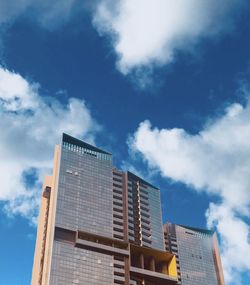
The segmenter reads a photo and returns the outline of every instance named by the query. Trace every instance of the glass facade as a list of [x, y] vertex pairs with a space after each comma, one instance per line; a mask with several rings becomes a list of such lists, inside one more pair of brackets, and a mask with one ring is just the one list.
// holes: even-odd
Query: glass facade
[[152, 244], [151, 242], [152, 247], [160, 250], [164, 250], [164, 241], [162, 223], [162, 215], [161, 208], [160, 195], [160, 191], [157, 189], [150, 187], [148, 188], [149, 206], [150, 221], [151, 227], [151, 236]]
[[53, 250], [53, 256], [51, 269], [51, 273], [50, 284], [57, 285], [67, 285], [72, 284], [87, 285], [109, 285], [113, 284], [113, 257], [109, 255], [104, 254], [89, 250], [77, 248], [70, 244], [54, 241]]
[[[112, 202], [113, 193], [112, 188], [112, 156], [106, 153], [99, 152], [92, 148], [85, 147], [78, 144], [74, 144], [63, 141], [61, 149], [61, 157], [59, 174], [58, 191], [55, 222], [55, 227], [75, 231], [80, 231], [108, 237], [113, 237], [113, 228], [112, 221], [113, 217]], [[50, 280], [49, 285], [87, 284], [100, 285], [108, 285], [113, 284], [113, 256], [88, 249], [75, 247], [74, 243], [70, 243], [54, 240], [53, 247]]]
[[104, 159], [95, 155], [78, 151], [76, 149], [71, 149], [67, 146], [63, 145], [61, 153], [61, 160], [59, 178], [59, 187], [56, 212], [56, 226], [68, 229], [85, 231], [105, 236], [112, 237], [112, 197], [112, 161], [109, 159]]
[[178, 226], [176, 226], [176, 235], [178, 247], [178, 252], [180, 264], [182, 285], [214, 285], [218, 284], [216, 274], [214, 262], [213, 255], [212, 241], [211, 234], [204, 233]]
[[171, 224], [167, 224], [167, 233], [166, 240], [168, 237], [167, 245], [166, 249], [169, 250], [176, 255], [177, 259], [177, 267], [178, 271], [179, 283], [177, 284], [186, 285], [220, 285], [217, 274], [216, 269], [216, 262], [214, 258], [214, 250], [213, 237], [214, 233], [210, 231], [206, 230], [202, 230]]

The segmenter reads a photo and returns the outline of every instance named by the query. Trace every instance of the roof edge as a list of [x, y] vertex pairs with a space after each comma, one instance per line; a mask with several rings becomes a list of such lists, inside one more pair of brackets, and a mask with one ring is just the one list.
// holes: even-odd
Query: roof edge
[[62, 138], [62, 142], [65, 142], [70, 143], [76, 145], [80, 147], [86, 148], [90, 150], [105, 154], [109, 155], [113, 155], [112, 154], [94, 146], [85, 142], [81, 140], [71, 136], [65, 133], [63, 133]]

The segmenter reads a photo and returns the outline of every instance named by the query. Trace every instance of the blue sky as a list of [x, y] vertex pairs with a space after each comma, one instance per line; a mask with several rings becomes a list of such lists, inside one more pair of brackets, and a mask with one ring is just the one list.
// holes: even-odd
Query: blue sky
[[39, 1], [23, 0], [21, 4], [3, 0], [0, 4], [0, 169], [2, 185], [0, 191], [0, 241], [1, 247], [0, 268], [1, 284], [12, 285], [30, 283], [36, 232], [35, 222], [38, 210], [41, 182], [44, 174], [51, 171], [54, 144], [59, 143], [62, 132], [66, 132], [112, 152], [116, 167], [135, 171], [161, 188], [163, 220], [198, 227], [216, 227], [219, 237], [227, 285], [232, 284], [249, 285], [250, 260], [241, 256], [250, 256], [250, 194], [250, 158], [250, 105], [249, 101], [250, 67], [250, 26], [249, 21], [250, 7], [246, 0], [229, 0], [201, 2], [197, 0], [176, 1], [154, 0], [122, 0], [114, 2], [109, 0], [97, 0], [82, 4], [77, 1]]

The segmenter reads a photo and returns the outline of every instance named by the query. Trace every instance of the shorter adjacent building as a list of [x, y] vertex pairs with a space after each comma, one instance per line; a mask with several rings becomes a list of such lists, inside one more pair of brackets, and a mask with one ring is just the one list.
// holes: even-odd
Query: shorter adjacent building
[[217, 239], [215, 232], [212, 231], [168, 223], [164, 225], [165, 247], [166, 250], [176, 255], [178, 281], [178, 285], [224, 285], [224, 280]]

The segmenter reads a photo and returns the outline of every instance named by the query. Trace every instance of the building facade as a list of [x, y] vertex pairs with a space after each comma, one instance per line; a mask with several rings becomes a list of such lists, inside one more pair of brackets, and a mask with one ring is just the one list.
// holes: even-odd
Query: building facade
[[178, 285], [224, 285], [223, 271], [221, 265], [220, 257], [216, 235], [213, 231], [198, 229], [169, 223], [164, 225], [165, 245], [165, 249], [175, 254], [177, 265]]
[[67, 285], [71, 284], [106, 285], [116, 284], [133, 285], [168, 285], [177, 284], [177, 272], [175, 255], [166, 250], [164, 236], [159, 189], [130, 172], [122, 172], [113, 167], [111, 154], [63, 133], [62, 146], [56, 146], [53, 171], [53, 175], [45, 177], [42, 194], [32, 278], [32, 285]]

